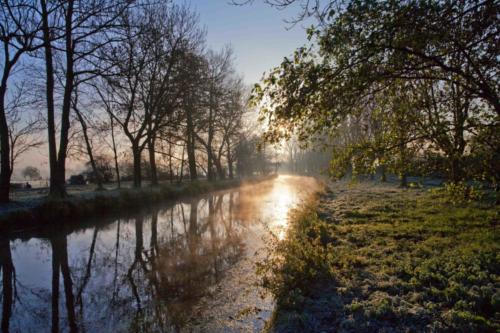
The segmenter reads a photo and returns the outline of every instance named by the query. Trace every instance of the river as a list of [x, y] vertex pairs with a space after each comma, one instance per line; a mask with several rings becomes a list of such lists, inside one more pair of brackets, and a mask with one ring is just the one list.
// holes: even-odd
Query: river
[[163, 205], [120, 219], [94, 219], [86, 222], [80, 230], [53, 230], [36, 233], [19, 233], [9, 238], [0, 238], [0, 263], [2, 270], [2, 331], [19, 332], [225, 332], [259, 332], [273, 313], [273, 299], [257, 286], [258, 278], [255, 272], [255, 263], [265, 255], [266, 247], [273, 235], [279, 238], [285, 237], [288, 213], [318, 187], [312, 178], [282, 175], [272, 180]]

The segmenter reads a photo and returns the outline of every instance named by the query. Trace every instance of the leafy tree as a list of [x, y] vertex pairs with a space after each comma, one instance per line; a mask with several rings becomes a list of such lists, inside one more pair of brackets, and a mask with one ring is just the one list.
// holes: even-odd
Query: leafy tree
[[38, 180], [42, 178], [41, 177], [39, 169], [35, 167], [31, 166], [28, 166], [24, 168], [22, 172], [22, 176], [26, 179], [34, 180]]
[[[317, 38], [319, 50], [312, 53], [304, 48], [298, 50], [295, 64], [300, 73], [306, 64], [311, 82], [335, 86], [342, 91], [353, 90], [363, 94], [373, 83], [396, 79], [412, 80], [421, 79], [436, 81], [450, 81], [459, 85], [474, 96], [481, 99], [500, 114], [500, 98], [498, 78], [500, 69], [498, 64], [499, 16], [500, 7], [497, 1], [463, 0], [459, 1], [441, 0], [418, 1], [414, 0], [392, 1], [351, 1], [346, 4], [338, 0], [326, 1], [321, 14], [317, 11], [321, 9], [316, 1], [296, 0], [267, 0], [266, 2], [281, 6], [287, 6], [293, 3], [303, 3], [306, 12], [314, 5], [321, 22], [309, 30], [309, 36]], [[319, 67], [311, 66], [307, 59], [312, 60], [317, 58]], [[309, 85], [305, 85], [299, 89], [306, 91]], [[335, 82], [343, 82], [342, 87], [336, 86]]]
[[[264, 138], [273, 143], [296, 135], [302, 141], [309, 141], [320, 134], [329, 133], [338, 144], [334, 148], [333, 166], [357, 172], [370, 172], [377, 164], [390, 166], [404, 181], [405, 169], [411, 161], [432, 151], [444, 155], [448, 162], [445, 172], [455, 183], [464, 177], [462, 158], [470, 153], [468, 141], [487, 129], [499, 130], [500, 113], [498, 76], [500, 71], [498, 59], [500, 5], [494, 1], [417, 1], [413, 0], [397, 1], [299, 1], [268, 0], [271, 5], [286, 7], [293, 3], [302, 3], [304, 11], [298, 18], [313, 15], [320, 19], [318, 25], [309, 29], [309, 37], [316, 45], [297, 49], [292, 58], [287, 58], [253, 89], [253, 102], [262, 109], [261, 120], [267, 122], [269, 128]], [[344, 127], [360, 126], [354, 138]], [[384, 126], [369, 127], [378, 123]]]

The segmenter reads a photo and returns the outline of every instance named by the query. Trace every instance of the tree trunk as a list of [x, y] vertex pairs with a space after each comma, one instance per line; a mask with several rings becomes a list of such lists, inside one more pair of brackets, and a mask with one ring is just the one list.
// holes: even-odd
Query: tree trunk
[[187, 140], [186, 144], [187, 148], [188, 160], [190, 178], [192, 181], [197, 179], [197, 169], [196, 165], [195, 146], [195, 140], [194, 127], [192, 117], [190, 110], [189, 109], [186, 116], [187, 126]]
[[385, 165], [381, 165], [381, 169], [380, 167], [381, 173], [381, 182], [387, 182], [386, 168]]
[[138, 146], [139, 145], [134, 144], [132, 147], [133, 153], [133, 187], [136, 188], [140, 188], [141, 186], [142, 181], [141, 170], [141, 152]]
[[182, 155], [181, 162], [180, 171], [179, 175], [180, 174], [178, 182], [181, 183], [182, 183], [183, 179], [184, 171], [185, 157], [184, 159], [185, 149], [186, 145], [183, 145]]
[[[62, 108], [59, 143], [59, 150], [57, 158], [55, 174], [53, 186], [50, 190], [51, 195], [58, 197], [63, 197], [66, 195], [65, 186], [65, 165], [67, 154], [68, 141], [70, 122], [71, 99], [74, 88], [74, 48], [72, 34], [73, 14], [74, 0], [68, 0], [65, 18], [65, 48], [66, 60], [65, 83]], [[51, 169], [51, 171], [51, 176], [53, 173]]]
[[227, 143], [227, 153], [228, 171], [228, 175], [229, 179], [233, 179], [234, 178], [233, 163], [232, 158], [231, 151], [229, 143]]
[[121, 188], [120, 172], [119, 170], [118, 157], [115, 139], [114, 131], [114, 127], [113, 118], [111, 114], [110, 115], [110, 119], [112, 143], [113, 155], [114, 153], [115, 170], [118, 188]]
[[197, 180], [198, 177], [197, 172], [196, 160], [194, 143], [194, 139], [191, 133], [190, 135], [189, 133], [188, 138], [187, 149], [190, 178], [192, 181]]
[[51, 40], [51, 34], [46, 0], [41, 0], [42, 22], [42, 27], [44, 46], [45, 65], [46, 77], [46, 92], [47, 114], [48, 145], [49, 151], [50, 187], [50, 195], [55, 195], [60, 191], [56, 177], [57, 171], [57, 152], [55, 130], [55, 123], [54, 88], [54, 70]]
[[172, 152], [172, 147], [171, 143], [168, 143], [169, 147], [168, 149], [169, 163], [169, 180], [170, 184], [173, 184], [173, 169]]
[[156, 163], [155, 156], [155, 139], [153, 138], [149, 138], [148, 143], [148, 148], [150, 164], [151, 180], [151, 186], [157, 186], [158, 184], [158, 179]]
[[213, 168], [213, 153], [211, 147], [211, 141], [210, 139], [207, 149], [207, 161], [208, 159], [207, 166], [207, 178], [210, 182], [211, 181], [215, 180], [215, 176]]
[[11, 168], [10, 153], [9, 134], [5, 111], [4, 99], [6, 90], [6, 87], [2, 86], [0, 92], [0, 157], [1, 161], [0, 172], [0, 203], [5, 203], [9, 202], [10, 185], [10, 181], [12, 172]]
[[214, 156], [212, 148], [212, 145], [214, 134], [213, 113], [214, 115], [213, 108], [214, 103], [213, 100], [213, 93], [211, 89], [210, 94], [209, 110], [208, 127], [208, 136], [206, 150], [207, 148], [207, 157], [208, 161], [207, 170], [207, 180], [211, 181], [215, 180], [215, 174], [213, 168], [214, 160]]
[[225, 174], [224, 170], [222, 166], [221, 160], [221, 156], [219, 155], [217, 159], [215, 159], [215, 164], [217, 172], [217, 174], [220, 180], [226, 179], [225, 178]]
[[453, 183], [459, 183], [462, 179], [462, 172], [460, 164], [460, 159], [455, 156], [450, 156], [449, 158], [451, 159], [450, 163], [451, 179]]

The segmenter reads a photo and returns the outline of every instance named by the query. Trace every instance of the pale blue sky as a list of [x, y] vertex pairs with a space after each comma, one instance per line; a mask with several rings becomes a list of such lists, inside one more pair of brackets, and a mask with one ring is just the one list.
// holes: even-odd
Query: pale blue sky
[[307, 23], [292, 27], [283, 20], [292, 18], [296, 14], [293, 8], [281, 11], [263, 4], [261, 0], [256, 0], [252, 5], [236, 6], [229, 4], [229, 0], [190, 0], [186, 1], [199, 13], [201, 25], [206, 27], [208, 33], [207, 38], [208, 46], [217, 50], [227, 44], [231, 44], [235, 52], [237, 68], [238, 72], [243, 74], [247, 83], [252, 84], [260, 80], [262, 73], [280, 64], [283, 57], [290, 55], [298, 47], [306, 43], [306, 33], [304, 27]]

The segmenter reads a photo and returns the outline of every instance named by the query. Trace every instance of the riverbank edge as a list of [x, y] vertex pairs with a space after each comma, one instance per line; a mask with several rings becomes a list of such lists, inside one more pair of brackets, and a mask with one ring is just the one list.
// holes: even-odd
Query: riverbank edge
[[207, 194], [213, 192], [226, 190], [248, 184], [254, 184], [276, 178], [277, 174], [239, 179], [230, 179], [212, 182], [206, 181], [196, 181], [180, 184], [173, 184], [145, 187], [138, 189], [126, 188], [104, 191], [96, 191], [79, 195], [73, 195], [63, 199], [44, 198], [30, 207], [22, 206], [4, 213], [0, 215], [0, 231], [4, 232], [21, 228], [37, 227], [41, 225], [54, 224], [65, 219], [77, 220], [110, 214], [118, 212], [130, 212], [145, 206]]
[[[443, 274], [444, 278], [440, 283], [446, 283], [443, 293], [449, 293], [461, 274], [488, 276], [490, 280], [498, 271], [477, 260], [483, 256], [476, 251], [482, 247], [493, 259], [499, 244], [490, 240], [498, 236], [498, 232], [493, 231], [499, 215], [498, 207], [491, 203], [473, 202], [456, 205], [447, 202], [442, 193], [421, 189], [405, 189], [384, 185], [386, 198], [375, 197], [368, 191], [368, 204], [378, 204], [367, 208], [351, 207], [350, 201], [335, 207], [334, 211], [324, 208], [360, 184], [345, 184], [341, 190], [328, 185], [313, 198], [305, 202], [291, 213], [287, 238], [283, 241], [272, 246], [273, 255], [259, 267], [264, 287], [274, 295], [277, 303], [272, 315], [266, 326], [266, 332], [289, 332], [294, 331], [321, 332], [325, 331], [368, 332], [381, 330], [398, 331], [403, 328], [395, 323], [403, 305], [378, 299], [387, 290], [394, 299], [404, 298], [397, 286], [390, 284], [368, 288], [355, 280], [349, 288], [344, 285], [351, 275], [339, 271], [362, 272], [367, 264], [355, 250], [364, 248], [360, 242], [346, 258], [347, 252], [338, 251], [338, 246], [344, 243], [357, 243], [360, 235], [337, 234], [343, 228], [364, 228], [383, 223], [394, 229], [394, 241], [406, 240], [405, 219], [424, 217], [422, 223], [440, 228], [439, 218], [445, 218], [455, 230], [454, 222], [460, 226], [456, 229], [471, 227], [472, 244], [464, 246], [459, 244], [449, 255], [434, 255], [449, 246], [443, 240], [454, 236], [436, 233], [415, 241], [416, 244], [438, 240], [435, 246], [439, 249], [404, 273], [417, 275], [416, 282], [409, 278], [410, 283], [415, 283], [414, 293], [425, 299], [426, 292], [430, 294], [439, 288], [433, 285], [425, 287], [417, 274]], [[446, 331], [446, 327], [469, 332], [493, 332], [500, 327], [498, 320], [490, 316], [467, 309], [439, 307], [430, 314], [414, 314], [411, 307], [406, 315], [412, 314], [421, 325], [436, 331]], [[415, 215], [404, 216], [409, 208], [391, 204], [394, 197], [398, 200], [413, 199], [408, 205], [417, 209]], [[459, 285], [466, 290], [490, 287], [487, 282]], [[367, 289], [368, 299], [350, 294], [348, 288]], [[498, 293], [489, 294], [484, 298], [498, 306]], [[380, 221], [384, 214], [391, 219], [402, 219], [398, 222]], [[464, 263], [469, 269], [465, 273], [460, 270]], [[461, 295], [456, 299], [474, 300]], [[414, 305], [418, 306], [425, 302], [416, 301]], [[375, 256], [385, 256], [384, 250]], [[382, 266], [378, 269], [385, 271], [386, 267]], [[482, 232], [490, 236], [483, 238]], [[445, 275], [449, 268], [450, 277]], [[414, 235], [417, 240], [422, 235]], [[441, 271], [440, 266], [448, 268]]]

